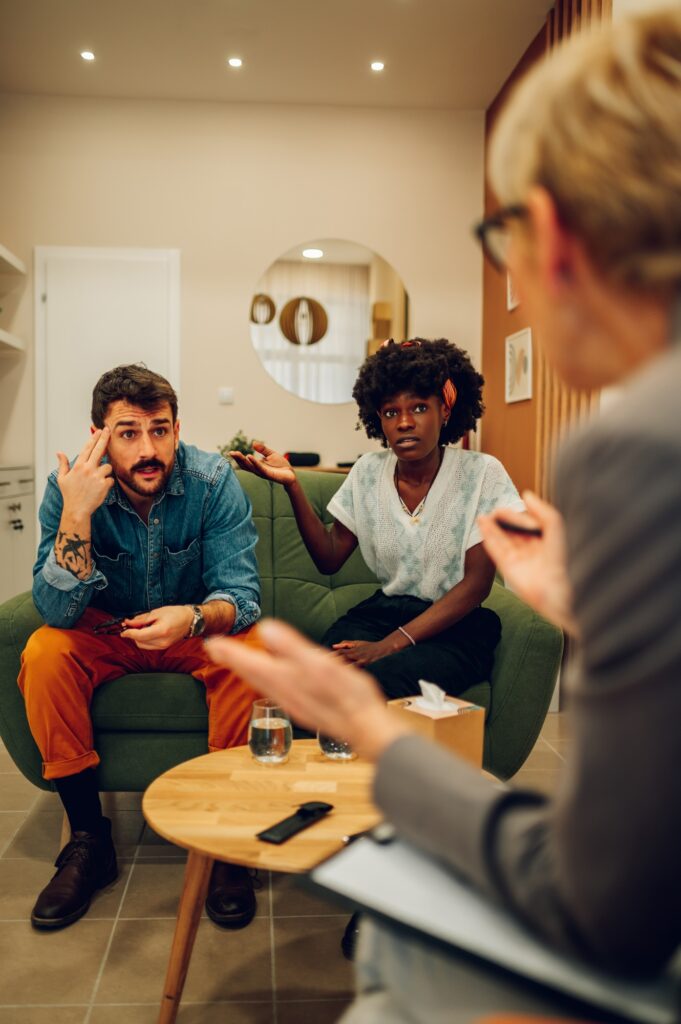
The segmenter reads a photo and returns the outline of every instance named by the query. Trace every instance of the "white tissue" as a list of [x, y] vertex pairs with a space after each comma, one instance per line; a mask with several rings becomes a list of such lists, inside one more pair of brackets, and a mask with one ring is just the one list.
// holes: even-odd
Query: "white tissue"
[[445, 709], [446, 693], [444, 690], [435, 684], [423, 680], [419, 680], [419, 685], [422, 696], [417, 698], [412, 702], [412, 706], [418, 707], [427, 710], [434, 710], [441, 711]]

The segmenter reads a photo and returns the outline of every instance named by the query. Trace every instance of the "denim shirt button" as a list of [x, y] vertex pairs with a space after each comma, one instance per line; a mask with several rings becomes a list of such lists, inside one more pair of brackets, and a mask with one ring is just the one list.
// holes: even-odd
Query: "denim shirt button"
[[156, 518], [153, 520], [153, 524], [155, 525], [158, 525], [160, 521], [158, 518]]

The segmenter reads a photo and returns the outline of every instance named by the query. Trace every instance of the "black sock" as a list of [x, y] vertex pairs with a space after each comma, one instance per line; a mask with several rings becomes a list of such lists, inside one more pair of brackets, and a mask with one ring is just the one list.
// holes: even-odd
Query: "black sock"
[[81, 772], [70, 776], [55, 779], [55, 784], [67, 814], [72, 832], [81, 831], [97, 834], [101, 831], [103, 818], [96, 778], [95, 768], [89, 768]]

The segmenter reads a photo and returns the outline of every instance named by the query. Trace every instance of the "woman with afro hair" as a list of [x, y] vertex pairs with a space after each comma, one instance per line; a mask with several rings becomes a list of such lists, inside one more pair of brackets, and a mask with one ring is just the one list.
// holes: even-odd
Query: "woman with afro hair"
[[503, 466], [489, 455], [453, 447], [476, 422], [483, 412], [481, 375], [476, 372], [465, 352], [446, 341], [416, 339], [399, 344], [389, 340], [361, 366], [353, 391], [366, 436], [380, 440], [384, 450], [367, 453], [359, 459], [327, 507], [335, 522], [328, 529], [311, 507], [287, 460], [261, 443], [254, 446], [263, 458], [230, 453], [242, 468], [285, 485], [304, 542], [320, 573], [335, 574], [358, 545], [365, 561], [382, 586], [373, 596], [352, 608], [330, 627], [322, 641], [349, 661], [368, 668], [389, 699], [418, 693], [420, 678], [436, 683], [452, 696], [491, 675], [494, 650], [500, 638], [500, 621], [494, 612], [480, 606], [491, 589], [495, 568], [483, 548], [475, 519], [500, 507], [525, 508]]

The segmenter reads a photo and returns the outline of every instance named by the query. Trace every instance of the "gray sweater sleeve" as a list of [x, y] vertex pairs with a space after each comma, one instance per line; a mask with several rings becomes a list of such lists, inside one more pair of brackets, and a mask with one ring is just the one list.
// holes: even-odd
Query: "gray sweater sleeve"
[[681, 432], [641, 432], [640, 421], [636, 431], [603, 424], [572, 444], [561, 461], [558, 498], [568, 525], [568, 550], [582, 644], [569, 684], [574, 736], [570, 759], [555, 800], [494, 785], [446, 752], [413, 737], [398, 740], [381, 758], [376, 779], [376, 801], [404, 836], [463, 875], [493, 899], [504, 904], [552, 944], [612, 970], [644, 973], [658, 969], [681, 943], [681, 773], [677, 770], [681, 729]]

